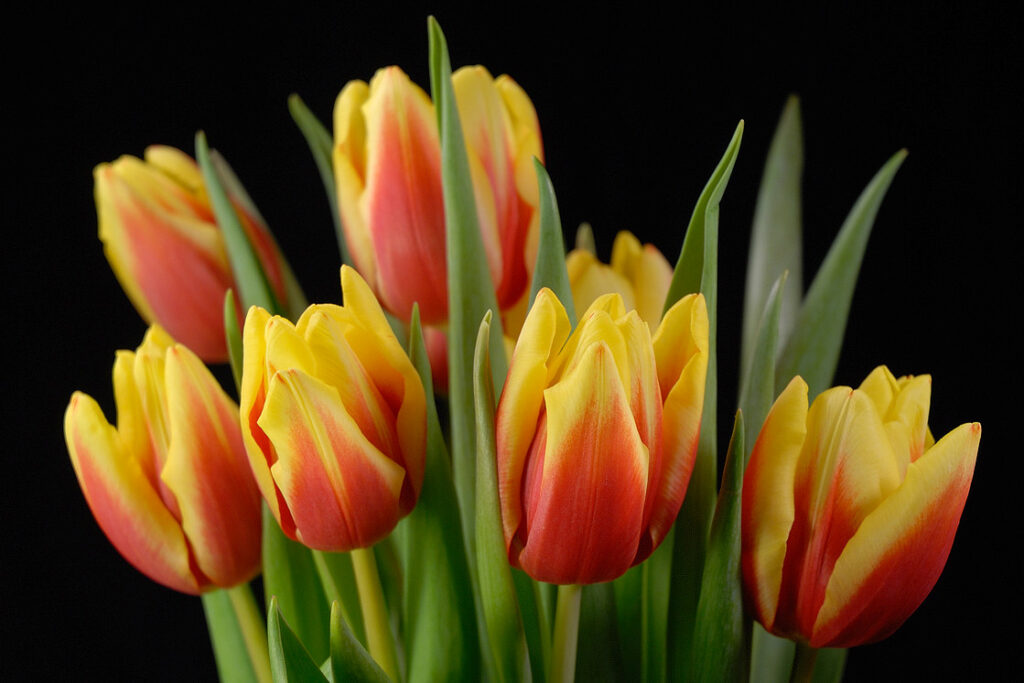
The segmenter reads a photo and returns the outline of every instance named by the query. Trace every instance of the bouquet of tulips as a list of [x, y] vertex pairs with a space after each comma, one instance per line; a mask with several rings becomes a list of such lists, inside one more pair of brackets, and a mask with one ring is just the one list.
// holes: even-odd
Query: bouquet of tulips
[[[228, 164], [198, 133], [194, 157], [159, 145], [94, 170], [100, 236], [110, 265], [150, 329], [135, 352], [118, 351], [113, 370], [116, 426], [88, 394], [74, 393], [65, 414], [65, 441], [84, 496], [111, 544], [137, 569], [168, 588], [201, 596], [220, 676], [224, 681], [837, 680], [847, 649], [891, 635], [924, 600], [943, 569], [972, 480], [981, 426], [967, 422], [936, 441], [928, 427], [930, 376], [896, 376], [882, 364], [857, 387], [831, 387], [855, 282], [874, 218], [905, 153], [894, 154], [864, 189], [805, 294], [801, 285], [800, 186], [802, 158], [798, 102], [788, 102], [768, 154], [751, 239], [743, 320], [741, 390], [728, 444], [717, 444], [718, 210], [741, 144], [742, 121], [697, 200], [674, 266], [655, 248], [620, 232], [607, 265], [597, 258], [593, 235], [584, 224], [567, 255], [552, 181], [545, 170], [537, 114], [516, 81], [476, 66], [452, 71], [443, 33], [429, 20], [430, 98], [396, 66], [345, 86], [335, 104], [333, 137], [295, 95], [289, 103], [326, 187], [340, 247], [342, 304], [309, 304], [261, 214]], [[224, 390], [205, 364], [230, 361], [236, 391]]]

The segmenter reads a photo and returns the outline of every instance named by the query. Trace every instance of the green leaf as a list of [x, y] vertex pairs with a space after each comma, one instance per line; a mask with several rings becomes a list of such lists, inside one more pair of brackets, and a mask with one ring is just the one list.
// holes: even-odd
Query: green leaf
[[241, 384], [243, 353], [242, 338], [238, 320], [238, 314], [235, 302], [234, 291], [229, 288], [225, 294], [224, 309], [224, 322], [226, 343], [229, 354], [230, 365], [236, 389], [240, 388]]
[[748, 675], [749, 648], [748, 643], [749, 623], [744, 614], [740, 563], [741, 549], [741, 507], [745, 452], [742, 411], [737, 411], [714, 518], [711, 527], [694, 632], [692, 675], [693, 680], [714, 682], [745, 681]]
[[[803, 168], [803, 145], [799, 99], [792, 94], [787, 101], [770, 145], [759, 189], [751, 232], [746, 279], [741, 354], [741, 378], [747, 377], [761, 318], [769, 288], [784, 270], [790, 273], [782, 293], [779, 333], [784, 340], [789, 335], [800, 307], [802, 292], [801, 184]], [[759, 424], [747, 413], [747, 425]], [[749, 452], [751, 442], [747, 440]]]
[[616, 596], [613, 582], [606, 582], [582, 586], [576, 666], [576, 680], [591, 683], [600, 683], [627, 680], [619, 644], [619, 634], [616, 616]]
[[646, 681], [658, 682], [666, 680], [667, 670], [667, 648], [669, 597], [671, 593], [672, 567], [674, 548], [674, 534], [669, 534], [647, 560], [641, 565], [642, 579], [642, 622], [641, 639], [642, 661], [642, 678]]
[[577, 319], [566, 267], [566, 260], [561, 223], [552, 182], [546, 170], [539, 160], [534, 157], [533, 162], [538, 181], [539, 195], [539, 240], [534, 272], [532, 277], [529, 302], [533, 302], [542, 286], [551, 289], [565, 308], [571, 325], [574, 329]]
[[319, 683], [327, 680], [309, 653], [291, 629], [278, 608], [276, 598], [271, 598], [268, 617], [268, 638], [271, 667], [275, 683]]
[[830, 385], [837, 365], [855, 284], [871, 230], [881, 203], [897, 171], [907, 155], [906, 150], [899, 150], [874, 176], [855, 203], [834, 241], [811, 286], [800, 310], [792, 333], [784, 347], [776, 371], [776, 389], [781, 390], [793, 376], [800, 375], [809, 385], [809, 397], [814, 397]]
[[249, 655], [244, 635], [228, 594], [226, 590], [215, 590], [201, 595], [204, 612], [215, 657], [219, 680], [223, 683], [250, 683], [258, 680]]
[[359, 641], [354, 636], [342, 615], [342, 611], [339, 603], [334, 603], [331, 610], [330, 625], [330, 656], [329, 661], [333, 681], [340, 683], [347, 681], [356, 681], [370, 683], [390, 683], [390, 679]]
[[504, 542], [499, 499], [496, 460], [494, 392], [490, 372], [489, 353], [491, 313], [487, 312], [480, 324], [474, 356], [474, 388], [477, 453], [476, 460], [476, 517], [475, 521], [477, 569], [487, 634], [495, 666], [494, 680], [504, 683], [515, 683], [524, 679], [524, 667], [526, 663], [526, 643], [511, 570]]
[[782, 293], [785, 289], [788, 274], [784, 272], [773, 284], [765, 302], [764, 310], [760, 317], [757, 337], [740, 395], [739, 407], [745, 416], [746, 430], [743, 441], [746, 445], [745, 461], [749, 460], [753, 445], [775, 398], [775, 363], [779, 333], [780, 310], [782, 305]]
[[328, 655], [329, 614], [326, 599], [309, 549], [285, 536], [268, 507], [264, 504], [262, 545], [264, 593], [268, 604], [275, 598], [282, 613], [316, 661], [323, 661]]
[[840, 683], [842, 679], [848, 650], [843, 648], [822, 648], [818, 650], [812, 679], [813, 683]]
[[328, 603], [339, 608], [345, 621], [349, 624], [356, 637], [365, 642], [365, 630], [357, 585], [350, 554], [315, 550], [310, 551]]
[[465, 589], [471, 582], [460, 527], [459, 514], [446, 444], [436, 410], [429, 362], [421, 330], [418, 308], [414, 306], [410, 330], [409, 355], [418, 371], [425, 390], [427, 410], [427, 443], [424, 481], [417, 505], [404, 521], [405, 563], [403, 601], [405, 640], [408, 682], [480, 679], [479, 649], [473, 593]]
[[686, 294], [699, 291], [705, 296], [709, 320], [709, 358], [697, 458], [684, 501], [675, 526], [680, 529], [674, 540], [671, 587], [669, 598], [668, 672], [670, 680], [683, 680], [686, 676], [686, 667], [691, 658], [689, 650], [692, 643], [693, 621], [699, 595], [706, 543], [715, 498], [717, 470], [717, 359], [716, 348], [717, 326], [717, 294], [718, 222], [719, 205], [737, 157], [744, 126], [740, 121], [724, 154], [698, 199], [686, 233], [666, 300], [665, 311]]
[[217, 223], [222, 233], [235, 281], [244, 307], [258, 305], [273, 313], [285, 314], [273, 293], [261, 264], [230, 199], [219, 174], [212, 161], [205, 134], [201, 131], [196, 134], [196, 156]]
[[[625, 574], [612, 582], [615, 595], [615, 603], [619, 637], [619, 647], [622, 657], [624, 670], [631, 678], [640, 679], [643, 663], [643, 588], [643, 566], [630, 567]], [[668, 535], [663, 541], [662, 546], [669, 542], [669, 537], [675, 533], [671, 528]]]
[[[473, 354], [479, 322], [488, 310], [498, 311], [496, 299], [483, 247], [475, 205], [474, 190], [453, 88], [447, 43], [437, 21], [431, 16], [428, 21], [431, 89], [437, 115], [440, 136], [442, 185], [445, 211], [449, 314], [448, 336], [449, 358], [449, 397], [453, 470], [470, 570], [475, 575], [474, 493], [475, 443], [473, 392]], [[490, 351], [492, 374], [496, 395], [502, 387], [507, 370], [500, 316], [493, 319]]]
[[759, 624], [755, 622], [753, 626], [751, 660], [750, 683], [776, 683], [789, 680], [793, 666], [795, 655], [795, 645], [793, 641], [775, 636], [769, 633]]
[[342, 263], [349, 265], [353, 265], [348, 249], [341, 220], [337, 197], [337, 191], [333, 169], [333, 139], [329, 132], [308, 108], [298, 94], [291, 94], [288, 99], [289, 112], [303, 135], [312, 155], [322, 181], [329, 204]]

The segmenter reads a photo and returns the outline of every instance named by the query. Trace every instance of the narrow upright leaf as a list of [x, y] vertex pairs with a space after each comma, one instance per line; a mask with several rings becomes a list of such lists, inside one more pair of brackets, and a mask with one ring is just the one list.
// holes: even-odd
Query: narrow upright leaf
[[806, 296], [791, 334], [780, 357], [776, 373], [776, 389], [780, 390], [795, 375], [800, 374], [809, 386], [809, 396], [814, 397], [830, 385], [838, 360], [857, 277], [873, 224], [882, 201], [897, 171], [907, 155], [906, 150], [900, 150], [878, 171], [858, 198], [837, 235]]
[[281, 615], [275, 598], [271, 598], [268, 617], [268, 640], [272, 673], [275, 683], [322, 683], [327, 680], [309, 653]]
[[298, 94], [291, 94], [288, 99], [288, 106], [290, 114], [303, 135], [312, 155], [322, 181], [328, 201], [333, 222], [342, 263], [349, 265], [353, 265], [346, 243], [338, 205], [337, 192], [333, 168], [333, 139], [329, 132], [308, 108]]
[[577, 319], [567, 272], [565, 251], [561, 223], [553, 186], [549, 175], [540, 161], [534, 158], [534, 165], [538, 181], [539, 192], [540, 218], [538, 251], [528, 301], [532, 304], [538, 291], [543, 287], [551, 289], [565, 308], [572, 327], [575, 327]]
[[334, 603], [331, 610], [330, 625], [330, 657], [329, 661], [333, 682], [357, 681], [367, 683], [390, 683], [390, 679], [358, 640], [354, 636], [342, 616], [342, 611], [338, 603]]
[[747, 679], [749, 656], [748, 634], [749, 622], [744, 615], [740, 564], [741, 546], [741, 517], [742, 485], [745, 455], [743, 417], [739, 410], [736, 417], [715, 512], [711, 527], [699, 601], [697, 609], [693, 648], [692, 679], [698, 681], [739, 683]]
[[239, 327], [239, 318], [235, 302], [234, 290], [229, 288], [225, 294], [224, 311], [224, 322], [226, 343], [229, 354], [230, 365], [236, 389], [240, 388], [241, 384], [242, 362], [242, 342], [241, 331]]
[[[751, 232], [746, 279], [741, 352], [741, 379], [747, 377], [762, 314], [769, 289], [784, 270], [790, 274], [782, 292], [779, 332], [782, 339], [788, 338], [800, 306], [802, 294], [802, 252], [801, 185], [804, 158], [799, 97], [791, 94], [786, 103], [769, 148], [758, 194]], [[752, 416], [747, 412], [747, 425], [753, 424]]]
[[740, 394], [739, 407], [745, 417], [743, 421], [746, 426], [743, 442], [745, 446], [745, 461], [749, 459], [755, 440], [775, 398], [775, 360], [778, 346], [780, 311], [782, 304], [782, 293], [785, 289], [788, 274], [784, 272], [776, 280], [769, 293], [759, 320], [758, 330], [747, 372], [743, 379], [742, 389]]

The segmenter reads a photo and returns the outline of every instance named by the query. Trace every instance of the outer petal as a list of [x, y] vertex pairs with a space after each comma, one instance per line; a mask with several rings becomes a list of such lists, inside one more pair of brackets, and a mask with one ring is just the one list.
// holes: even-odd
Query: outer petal
[[867, 516], [835, 564], [822, 607], [818, 614], [810, 644], [814, 647], [848, 647], [878, 640], [891, 634], [917, 608], [933, 587], [946, 562], [972, 479], [981, 431], [980, 423], [964, 424], [944, 437], [908, 468], [906, 477], [900, 487]]
[[72, 397], [65, 415], [65, 437], [73, 465], [84, 495], [98, 523], [112, 543], [131, 564], [155, 581], [179, 591], [196, 594], [200, 591], [200, 582], [191, 570], [185, 537], [178, 523], [166, 508], [137, 460], [124, 450], [124, 445], [113, 427], [106, 422], [98, 405], [91, 397], [77, 391]]
[[181, 510], [182, 525], [199, 569], [217, 586], [230, 586], [249, 580], [260, 568], [261, 526], [260, 497], [245, 454], [238, 418], [238, 408], [227, 396], [201, 361], [183, 345], [176, 345], [167, 352], [165, 376], [170, 434], [170, 448], [161, 478], [175, 495]]
[[546, 432], [531, 452], [528, 467], [533, 473], [524, 483], [524, 520], [521, 535], [525, 543], [517, 563], [534, 578], [553, 583], [591, 583], [612, 580], [630, 568], [639, 544], [648, 477], [649, 456], [647, 447], [642, 443], [611, 350], [602, 342], [588, 346], [572, 371], [544, 393]]
[[368, 547], [388, 534], [399, 520], [399, 500], [404, 471], [372, 445], [344, 409], [336, 392], [326, 384], [297, 370], [285, 370], [275, 375], [268, 392], [265, 409], [258, 422], [276, 446], [279, 460], [271, 467], [274, 477], [295, 521], [297, 539], [314, 549], [345, 551], [360, 547]]
[[777, 613], [788, 539], [795, 517], [793, 494], [797, 463], [807, 434], [808, 386], [798, 375], [793, 378], [776, 400], [765, 421], [753, 449], [744, 477], [742, 508], [742, 543], [741, 566], [747, 598], [757, 618], [766, 629], [772, 631]]
[[521, 522], [521, 503], [522, 483], [528, 450], [533, 442], [541, 412], [545, 390], [548, 384], [549, 369], [570, 332], [570, 324], [564, 308], [550, 289], [544, 288], [539, 291], [517, 342], [496, 414], [496, 435], [498, 482], [506, 545], [510, 547]]
[[363, 107], [370, 94], [369, 86], [365, 82], [356, 80], [348, 82], [337, 98], [334, 111], [334, 146], [333, 162], [340, 216], [347, 244], [359, 269], [375, 287], [378, 281], [372, 239], [362, 208], [360, 200], [365, 188], [366, 176], [366, 122], [363, 116]]

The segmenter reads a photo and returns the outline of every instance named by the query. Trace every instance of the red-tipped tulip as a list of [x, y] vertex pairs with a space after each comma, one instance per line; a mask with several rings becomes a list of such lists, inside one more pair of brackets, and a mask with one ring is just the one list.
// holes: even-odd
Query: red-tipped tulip
[[95, 399], [76, 391], [65, 413], [65, 437], [73, 465], [86, 500], [103, 531], [120, 553], [134, 566], [156, 582], [192, 595], [214, 588], [225, 588], [247, 581], [259, 571], [261, 523], [260, 498], [243, 447], [236, 406], [197, 357], [183, 345], [175, 344], [161, 328], [152, 326], [136, 352], [118, 351], [113, 372], [118, 426], [109, 425]]
[[899, 627], [927, 596], [945, 565], [971, 483], [981, 431], [979, 423], [963, 424], [935, 443], [927, 427], [931, 381], [929, 376], [895, 378], [884, 365], [873, 371], [857, 390], [841, 386], [822, 392], [808, 409], [807, 384], [795, 377], [777, 399], [756, 442], [745, 477], [743, 496], [742, 569], [747, 597], [756, 618], [769, 632], [820, 647], [849, 647], [884, 639]]
[[505, 539], [511, 563], [539, 580], [562, 584], [584, 584], [612, 580], [646, 558], [659, 545], [675, 519], [684, 496], [696, 454], [708, 356], [708, 322], [703, 296], [690, 294], [669, 310], [652, 340], [648, 325], [633, 311], [627, 312], [619, 295], [605, 295], [594, 302], [572, 334], [565, 310], [550, 289], [540, 291], [520, 334], [497, 412], [496, 425], [499, 489]]
[[[227, 358], [223, 319], [224, 296], [234, 282], [222, 235], [216, 223], [198, 166], [189, 156], [169, 146], [151, 146], [145, 150], [144, 161], [128, 155], [94, 169], [95, 191], [100, 238], [114, 274], [142, 317], [148, 322], [161, 324], [171, 335], [208, 362], [224, 362]], [[238, 207], [237, 213], [255, 249], [276, 295], [283, 301], [285, 294], [282, 268], [278, 248], [261, 220]]]
[[358, 274], [346, 266], [340, 271], [345, 305], [311, 305], [294, 325], [257, 307], [250, 308], [243, 331], [244, 362], [241, 392], [241, 421], [246, 446], [259, 488], [286, 535], [318, 550], [343, 551], [368, 547], [385, 537], [415, 504], [421, 488], [425, 462], [426, 399], [420, 378], [391, 330], [375, 297]]

